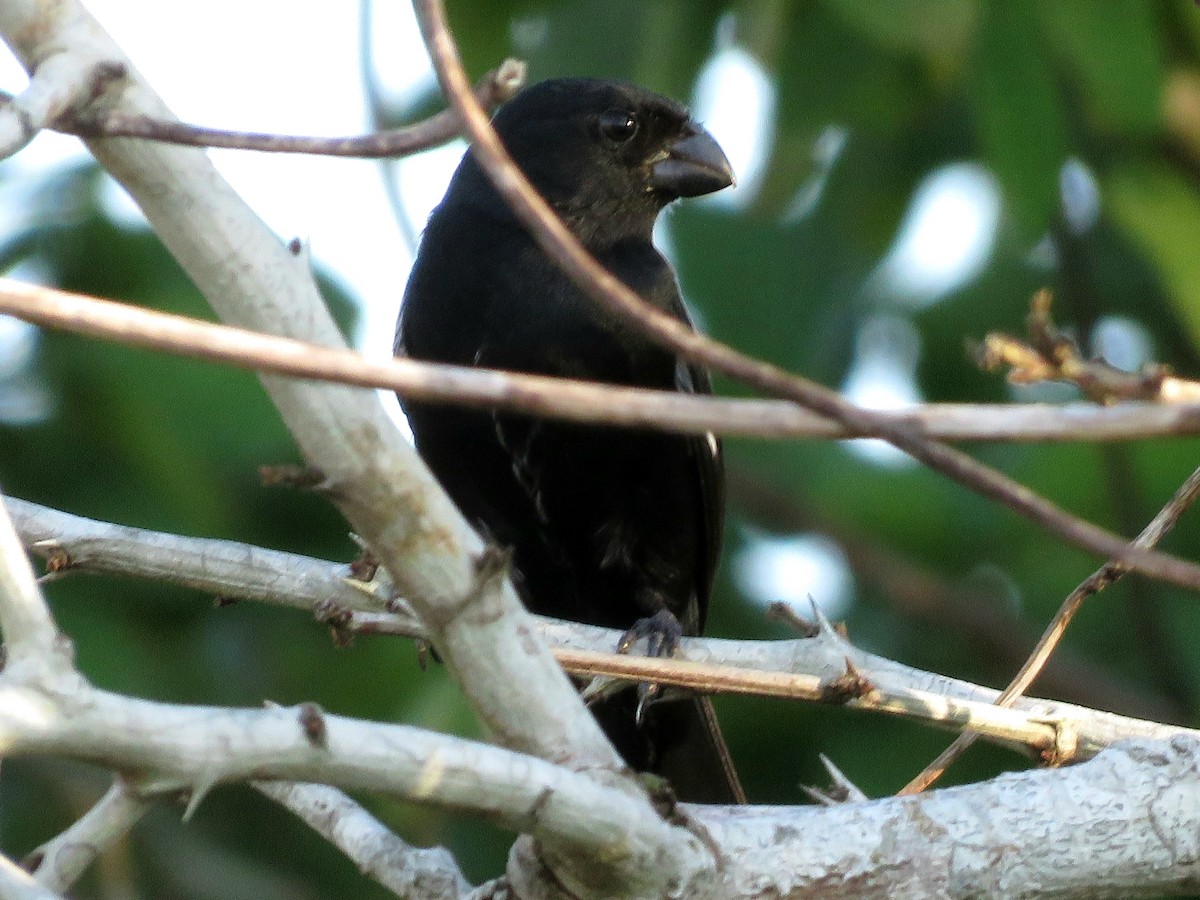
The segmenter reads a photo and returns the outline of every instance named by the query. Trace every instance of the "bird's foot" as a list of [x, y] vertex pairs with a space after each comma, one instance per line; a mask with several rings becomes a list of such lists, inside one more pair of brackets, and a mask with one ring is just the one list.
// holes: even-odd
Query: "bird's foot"
[[[640, 619], [623, 635], [617, 646], [617, 653], [627, 653], [641, 639], [646, 639], [646, 655], [656, 658], [676, 656], [683, 634], [683, 629], [675, 615], [666, 609], [661, 609], [652, 616]], [[656, 683], [641, 682], [638, 686], [638, 701], [635, 718], [638, 725], [642, 725], [646, 708], [662, 694], [662, 686]]]
[[651, 616], [639, 619], [624, 633], [617, 646], [617, 653], [628, 653], [635, 643], [644, 638], [647, 643], [646, 655], [652, 657], [661, 657], [674, 656], [678, 651], [684, 630], [675, 615], [666, 609], [661, 609]]

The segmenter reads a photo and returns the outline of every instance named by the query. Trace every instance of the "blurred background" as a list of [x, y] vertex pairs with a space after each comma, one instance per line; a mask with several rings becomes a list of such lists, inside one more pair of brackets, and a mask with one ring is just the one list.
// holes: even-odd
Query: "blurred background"
[[[672, 209], [659, 232], [699, 320], [713, 336], [875, 405], [1078, 399], [1062, 385], [1016, 390], [972, 364], [966, 346], [993, 329], [1021, 332], [1031, 292], [1045, 285], [1056, 291], [1055, 312], [1089, 352], [1131, 369], [1152, 359], [1200, 377], [1200, 10], [1190, 0], [744, 0], [561, 0], [451, 0], [449, 15], [473, 78], [512, 55], [528, 60], [531, 80], [577, 73], [629, 79], [687, 101], [724, 146], [740, 176], [737, 190]], [[872, 443], [728, 441], [731, 513], [710, 632], [724, 637], [779, 638], [791, 635], [763, 613], [776, 600], [807, 614], [810, 596], [863, 647], [911, 665], [998, 686], [1007, 680], [1064, 595], [1099, 564], [1004, 510]], [[292, 444], [253, 376], [35, 329], [0, 318], [0, 485], [9, 494], [100, 519], [347, 560], [356, 554], [345, 524], [322, 499], [257, 483], [256, 466], [299, 461]], [[407, 5], [228, 0], [188, 5], [96, 0], [88, 5], [182, 118], [211, 126], [297, 133], [352, 133], [424, 117], [441, 104]], [[315, 701], [330, 711], [474, 735], [477, 727], [441, 670], [420, 671], [411, 642], [374, 637], [339, 650], [308, 616], [247, 603], [217, 609], [208, 597], [163, 585], [75, 575], [47, 588], [85, 674], [101, 687], [167, 701], [245, 705]], [[385, 355], [415, 242], [462, 151], [461, 142], [397, 164], [214, 152], [218, 165], [283, 239], [305, 239], [336, 313], [365, 352]], [[47, 134], [0, 168], [0, 260], [7, 275], [207, 318], [212, 315], [129, 202], [71, 138]], [[178, 808], [160, 807], [78, 888], [78, 897], [283, 898], [386, 895], [290, 816], [244, 787], [217, 789], [184, 826]], [[1200, 686], [1197, 597], [1132, 578], [1091, 601], [1035, 693], [1161, 720], [1195, 724]], [[947, 743], [946, 735], [891, 719], [778, 701], [721, 698], [718, 710], [753, 802], [805, 803], [799, 784], [825, 783], [816, 755], [825, 752], [870, 796], [893, 793]], [[1197, 441], [1176, 439], [1114, 445], [974, 446], [970, 451], [1078, 514], [1132, 536], [1197, 464]], [[106, 773], [58, 760], [6, 760], [0, 790], [0, 846], [19, 857], [76, 819], [107, 787]], [[512, 836], [474, 822], [368, 796], [364, 801], [409, 841], [448, 844], [474, 879], [499, 875]], [[1028, 764], [1013, 754], [979, 745], [948, 779], [967, 782]], [[1190, 515], [1164, 547], [1194, 559], [1200, 527]], [[25, 77], [7, 56], [0, 61], [0, 87], [18, 92]]]

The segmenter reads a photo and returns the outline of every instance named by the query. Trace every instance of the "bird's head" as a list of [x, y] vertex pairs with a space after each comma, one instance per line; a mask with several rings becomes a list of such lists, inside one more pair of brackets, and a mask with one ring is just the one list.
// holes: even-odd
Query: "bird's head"
[[690, 117], [687, 109], [677, 102], [628, 83], [583, 78], [567, 78], [542, 81], [523, 90], [501, 108], [493, 122], [509, 153], [541, 194], [588, 244], [594, 239], [649, 235], [658, 212], [673, 200], [715, 192], [735, 183], [728, 159], [711, 135]]

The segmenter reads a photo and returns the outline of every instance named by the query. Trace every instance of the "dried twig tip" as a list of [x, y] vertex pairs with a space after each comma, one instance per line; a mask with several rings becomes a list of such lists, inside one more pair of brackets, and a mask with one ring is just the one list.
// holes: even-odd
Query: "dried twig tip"
[[494, 75], [495, 93], [495, 101], [501, 103], [506, 101], [516, 94], [526, 83], [527, 73], [527, 66], [525, 62], [514, 58], [506, 58], [496, 70]]
[[779, 601], [770, 604], [767, 609], [765, 615], [768, 621], [781, 623], [799, 633], [802, 637], [809, 638], [817, 636], [820, 632], [819, 626], [813, 622], [801, 616], [787, 603]]

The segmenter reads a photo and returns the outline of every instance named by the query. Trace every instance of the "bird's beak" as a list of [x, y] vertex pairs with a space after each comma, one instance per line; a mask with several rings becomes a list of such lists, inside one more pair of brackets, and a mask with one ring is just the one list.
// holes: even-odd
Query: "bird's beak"
[[698, 125], [690, 122], [683, 136], [667, 146], [665, 157], [653, 163], [650, 170], [652, 189], [678, 197], [691, 197], [712, 193], [733, 185], [735, 178], [730, 164], [724, 153], [713, 137]]

